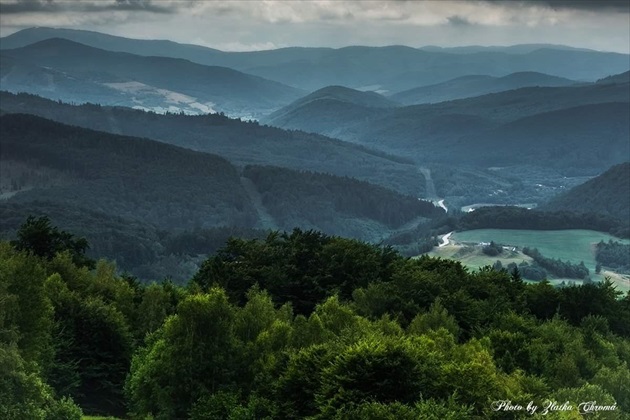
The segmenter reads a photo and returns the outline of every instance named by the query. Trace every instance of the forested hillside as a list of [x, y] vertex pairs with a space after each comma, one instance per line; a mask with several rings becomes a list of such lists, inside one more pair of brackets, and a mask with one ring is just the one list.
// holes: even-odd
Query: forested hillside
[[341, 178], [330, 175], [308, 172], [297, 172], [282, 168], [274, 167], [247, 166], [243, 172], [244, 176], [251, 179], [262, 196], [262, 202], [282, 229], [290, 230], [295, 226], [303, 226], [320, 230], [327, 233], [334, 233], [357, 238], [371, 238], [374, 232], [383, 231], [375, 222], [390, 229], [397, 229], [407, 222], [437, 218], [444, 212], [428, 201], [421, 201], [414, 197], [401, 195], [390, 190], [350, 178]]
[[[130, 219], [140, 220], [166, 228], [180, 229], [224, 225], [252, 226], [256, 221], [254, 211], [245, 192], [241, 186], [237, 169], [226, 160], [215, 155], [203, 154], [153, 141], [120, 136], [64, 125], [29, 115], [5, 115], [0, 118], [0, 139], [3, 167], [10, 171], [11, 162], [18, 162], [29, 167], [22, 174], [23, 181], [14, 176], [17, 193], [10, 200], [20, 202], [49, 201], [98, 210]], [[49, 170], [63, 174], [63, 182], [42, 189], [35, 179], [28, 179], [32, 172]]]
[[605, 214], [626, 221], [630, 219], [630, 162], [625, 162], [609, 169], [600, 175], [583, 184], [576, 187], [556, 197], [544, 206], [545, 209], [554, 210], [567, 210], [576, 212]]
[[578, 83], [568, 79], [535, 72], [519, 72], [500, 77], [494, 77], [486, 75], [471, 75], [465, 76], [430, 86], [423, 86], [394, 94], [390, 98], [406, 105], [433, 103], [478, 96], [498, 92], [512, 90], [525, 87], [540, 86], [565, 86]]
[[[622, 420], [630, 411], [630, 295], [620, 296], [609, 282], [557, 289], [544, 282], [527, 286], [518, 276], [488, 268], [471, 273], [456, 262], [430, 258], [404, 259], [390, 249], [314, 232], [272, 233], [262, 240], [232, 239], [206, 262], [185, 288], [165, 282], [142, 285], [130, 276], [118, 277], [112, 264], [99, 260], [92, 271], [81, 266], [81, 239], [50, 225], [46, 219], [30, 218], [12, 243], [0, 242], [0, 360], [4, 374], [0, 378], [0, 415], [4, 418], [59, 418], [80, 420], [81, 413], [163, 419], [291, 418], [522, 419], [524, 412], [498, 409], [493, 401], [508, 400], [517, 405], [537, 404], [537, 418], [591, 418], [578, 405], [589, 399], [609, 408], [597, 415]], [[572, 404], [567, 412], [543, 414], [545, 401]]]
[[[314, 172], [305, 173], [283, 168], [249, 167], [243, 172], [219, 156], [201, 153], [145, 139], [115, 135], [61, 124], [30, 115], [9, 114], [0, 117], [0, 186], [2, 219], [0, 233], [5, 238], [13, 238], [24, 214], [49, 215], [57, 224], [87, 237], [93, 245], [90, 255], [106, 257], [117, 261], [119, 267], [143, 279], [168, 276], [180, 282], [189, 278], [207, 253], [212, 252], [231, 235], [259, 236], [269, 229], [315, 228], [329, 233], [378, 242], [400, 228], [412, 228], [442, 214], [434, 205], [364, 181]], [[234, 121], [216, 115], [218, 123]]]
[[6, 112], [33, 114], [62, 123], [113, 133], [147, 138], [199, 151], [218, 154], [236, 164], [243, 165], [249, 164], [282, 166], [293, 169], [325, 172], [341, 176], [350, 176], [405, 193], [421, 196], [424, 188], [424, 180], [410, 160], [326, 137], [262, 126], [254, 122], [246, 122], [216, 114], [200, 116], [190, 116], [170, 114], [162, 115], [119, 107], [104, 107], [92, 105], [76, 106], [64, 104], [25, 94], [16, 95], [6, 92], [0, 92], [0, 108]]
[[578, 86], [556, 87], [530, 87], [476, 97], [432, 104], [426, 104], [386, 109], [361, 111], [356, 105], [349, 106], [347, 113], [342, 110], [335, 113], [341, 117], [335, 118], [327, 108], [316, 102], [308, 103], [283, 115], [281, 109], [277, 114], [282, 116], [276, 120], [271, 119], [268, 123], [285, 128], [300, 129], [331, 134], [345, 140], [414, 158], [418, 162], [444, 163], [463, 162], [485, 167], [501, 167], [505, 165], [526, 162], [531, 165], [564, 170], [571, 166], [575, 174], [583, 169], [585, 174], [600, 171], [626, 159], [629, 119], [630, 90], [627, 83], [619, 79], [611, 79], [611, 83], [595, 83]]

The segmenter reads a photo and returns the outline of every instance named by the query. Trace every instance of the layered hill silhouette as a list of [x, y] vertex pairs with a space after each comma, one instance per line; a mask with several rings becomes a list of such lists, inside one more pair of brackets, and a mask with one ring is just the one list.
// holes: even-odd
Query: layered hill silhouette
[[597, 213], [615, 217], [627, 223], [630, 218], [630, 162], [625, 162], [614, 166], [598, 176], [556, 197], [541, 208], [548, 210], [566, 210], [585, 213]]
[[[334, 106], [341, 108], [335, 114], [328, 111], [334, 105], [323, 106], [316, 102], [309, 102], [297, 107], [277, 112], [278, 117], [268, 120], [269, 124], [292, 129], [302, 129], [335, 136], [342, 139], [414, 158], [419, 162], [467, 163], [491, 166], [501, 166], [508, 161], [512, 162], [520, 156], [541, 156], [541, 160], [535, 160], [530, 163], [560, 168], [575, 165], [577, 171], [588, 168], [588, 173], [603, 170], [627, 156], [623, 145], [627, 143], [628, 109], [630, 102], [630, 87], [621, 77], [616, 77], [604, 82], [562, 87], [531, 87], [446, 102], [377, 110], [349, 105], [337, 100]], [[572, 152], [564, 156], [556, 151], [570, 148]], [[596, 148], [600, 153], [590, 154]]]
[[238, 120], [215, 114], [206, 116], [162, 115], [119, 107], [103, 107], [92, 105], [75, 106], [56, 102], [26, 94], [17, 95], [0, 91], [0, 108], [6, 112], [19, 113], [29, 113], [60, 122], [106, 132], [148, 138], [199, 151], [218, 154], [239, 165], [251, 164], [280, 166], [295, 169], [329, 173], [341, 176], [350, 176], [405, 193], [421, 196], [424, 188], [424, 180], [410, 161], [357, 145], [317, 135], [289, 131]]
[[465, 76], [434, 85], [415, 88], [392, 95], [391, 99], [407, 105], [442, 102], [510, 90], [526, 87], [545, 87], [568, 86], [577, 82], [568, 79], [535, 72], [519, 72], [502, 77], [496, 77], [481, 75]]
[[[225, 230], [248, 233], [256, 229], [316, 229], [332, 234], [377, 241], [413, 221], [412, 227], [442, 213], [433, 204], [378, 186], [346, 177], [263, 166], [250, 166], [243, 172], [222, 157], [190, 150], [142, 138], [123, 136], [66, 125], [31, 115], [5, 113], [0, 119], [0, 187], [3, 236], [15, 231], [21, 222], [19, 214], [55, 214], [64, 226], [72, 226], [76, 232], [93, 240], [98, 251], [119, 261], [122, 267], [136, 273], [153, 273], [169, 261], [167, 257], [174, 252], [188, 254], [174, 272], [186, 273], [194, 269], [194, 255], [213, 251], [217, 246], [215, 237], [228, 238]], [[184, 231], [207, 232], [205, 240], [193, 240], [190, 246], [175, 239]], [[213, 247], [203, 250], [203, 243], [212, 243]], [[129, 235], [138, 237], [139, 241], [131, 241]], [[130, 226], [126, 234], [124, 225]]]
[[104, 212], [130, 219], [140, 220], [168, 229], [179, 229], [225, 225], [254, 226], [257, 217], [247, 194], [241, 185], [237, 169], [225, 159], [215, 155], [200, 153], [150, 140], [116, 135], [65, 125], [30, 115], [10, 114], [0, 117], [0, 132], [1, 156], [5, 182], [10, 181], [10, 200], [20, 202], [47, 201], [72, 205]]
[[[330, 86], [318, 90], [298, 100], [262, 119], [261, 122], [269, 122], [274, 125], [293, 127], [292, 119], [296, 117], [299, 129], [309, 132], [316, 132], [333, 137], [337, 137], [336, 127], [343, 127], [347, 121], [376, 117], [381, 113], [381, 109], [389, 109], [398, 106], [399, 104], [385, 97], [374, 92], [364, 92], [340, 86]], [[304, 108], [317, 115], [317, 119], [302, 118]], [[329, 127], [329, 130], [322, 130], [322, 127]]]
[[[93, 102], [105, 105], [119, 105], [156, 110], [195, 113], [222, 112], [242, 116], [267, 114], [301, 96], [303, 92], [291, 87], [224, 67], [202, 65], [185, 60], [166, 57], [147, 57], [103, 50], [60, 38], [52, 38], [18, 49], [2, 49], [1, 67], [2, 87], [6, 90], [38, 94], [52, 99], [79, 102]], [[69, 78], [76, 83], [66, 83]]]
[[179, 44], [169, 41], [137, 40], [86, 31], [44, 28], [31, 28], [13, 34], [0, 40], [3, 49], [24, 47], [33, 43], [56, 37], [67, 39], [102, 49], [142, 55], [181, 58], [204, 65], [228, 67], [302, 89], [312, 91], [331, 85], [342, 85], [347, 87], [373, 90], [390, 94], [422, 86], [430, 85], [473, 74], [501, 77], [517, 72], [538, 72], [579, 81], [594, 81], [613, 73], [618, 73], [628, 70], [628, 55], [585, 50], [551, 45], [532, 45], [490, 48], [472, 47], [445, 49], [427, 48], [421, 49], [399, 46], [377, 47], [364, 47], [356, 46], [337, 49], [325, 48], [286, 48], [268, 51], [246, 52], [225, 52], [200, 46]]

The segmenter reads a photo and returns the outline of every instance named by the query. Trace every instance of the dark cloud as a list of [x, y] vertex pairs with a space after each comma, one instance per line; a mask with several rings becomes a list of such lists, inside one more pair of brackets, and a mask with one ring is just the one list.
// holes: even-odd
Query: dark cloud
[[0, 13], [5, 14], [11, 14], [24, 13], [48, 11], [52, 11], [59, 10], [58, 5], [51, 0], [18, 0], [10, 3], [4, 2], [0, 2]]
[[141, 11], [151, 12], [156, 13], [171, 13], [177, 10], [173, 5], [168, 6], [164, 6], [164, 3], [159, 5], [154, 2], [150, 0], [116, 0], [114, 4], [110, 5], [108, 9], [120, 10]]
[[0, 2], [0, 14], [42, 13], [77, 12], [107, 12], [115, 10], [138, 11], [157, 13], [172, 13], [177, 10], [176, 4], [186, 5], [186, 3], [158, 2], [150, 0], [78, 0], [70, 1], [48, 0], [6, 0]]
[[624, 13], [630, 13], [630, 0], [516, 0], [481, 0], [487, 3], [494, 3], [512, 6], [541, 6], [556, 10], [579, 10], [601, 12], [609, 11]]

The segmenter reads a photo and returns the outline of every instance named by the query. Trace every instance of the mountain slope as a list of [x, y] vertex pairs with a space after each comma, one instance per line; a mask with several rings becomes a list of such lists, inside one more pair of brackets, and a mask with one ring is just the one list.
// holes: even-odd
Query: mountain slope
[[586, 172], [599, 171], [610, 166], [627, 160], [630, 154], [630, 103], [605, 103], [587, 105], [538, 114], [523, 118], [471, 137], [464, 137], [459, 144], [466, 153], [467, 158], [478, 163], [493, 165], [500, 161], [503, 165], [526, 163], [560, 169], [565, 173], [579, 174]]
[[61, 124], [30, 115], [10, 114], [0, 117], [0, 139], [3, 176], [3, 183], [9, 183], [13, 191], [10, 200], [19, 202], [46, 201], [78, 206], [130, 219], [143, 221], [165, 228], [175, 229], [224, 225], [252, 226], [255, 221], [255, 214], [243, 189], [236, 168], [223, 158], [144, 139], [120, 136]]
[[[487, 152], [495, 158], [491, 165], [488, 158], [484, 162], [490, 166], [502, 166], [502, 158], [492, 149], [483, 148], [485, 134], [501, 133], [507, 144], [528, 148], [528, 136], [535, 136], [542, 128], [535, 124], [508, 125], [518, 120], [543, 114], [587, 105], [608, 104], [630, 104], [630, 89], [627, 83], [595, 83], [586, 85], [562, 87], [530, 87], [460, 100], [379, 110], [379, 112], [357, 112], [353, 118], [343, 121], [335, 120], [333, 126], [326, 123], [327, 111], [310, 104], [306, 104], [291, 114], [291, 119], [278, 125], [299, 129], [314, 129], [328, 134], [333, 129], [339, 138], [411, 157], [420, 162], [432, 162], [457, 163], [469, 160], [471, 150], [476, 157]], [[622, 111], [609, 115], [598, 112], [599, 120], [587, 115], [584, 122], [575, 121], [575, 125], [587, 129], [587, 121], [609, 133], [618, 141], [623, 141], [625, 118]], [[597, 157], [592, 161], [600, 171], [614, 163]], [[563, 119], [562, 125], [570, 132], [575, 132], [569, 112]], [[554, 124], [547, 121], [544, 126], [551, 133], [562, 134], [560, 129], [554, 128]], [[522, 143], [510, 141], [512, 130], [518, 130]], [[621, 125], [621, 131], [612, 131], [605, 128], [608, 121], [615, 127]], [[593, 134], [592, 141], [599, 142], [601, 138], [591, 130], [585, 130]], [[324, 121], [319, 126], [313, 121]], [[617, 109], [623, 110], [623, 105], [617, 105]], [[470, 139], [478, 139], [478, 144]], [[576, 133], [579, 137], [584, 138], [582, 134]]]
[[[409, 223], [415, 226], [441, 214], [431, 203], [365, 182], [314, 172], [305, 173], [283, 168], [250, 166], [242, 174], [223, 158], [141, 138], [116, 135], [65, 125], [31, 115], [7, 113], [0, 118], [0, 211], [7, 220], [0, 233], [4, 237], [13, 232], [28, 214], [53, 214], [67, 226], [74, 226], [76, 233], [95, 239], [96, 249], [119, 261], [122, 267], [136, 273], [159, 273], [183, 277], [195, 269], [195, 255], [210, 251], [198, 245], [209, 241], [197, 239], [211, 229], [207, 236], [214, 238], [225, 228], [247, 231], [259, 226], [262, 211], [277, 219], [271, 221], [284, 229], [315, 229], [372, 241], [380, 240]], [[169, 237], [181, 235], [184, 230], [196, 232], [190, 246], [180, 242], [169, 252]], [[251, 197], [252, 192], [244, 188], [244, 178], [253, 185], [253, 192], [262, 196], [256, 208]], [[187, 254], [190, 258], [169, 260], [172, 251]], [[138, 241], [130, 241], [129, 235], [138, 235]], [[169, 264], [174, 272], [163, 272]]]
[[[299, 97], [302, 92], [284, 85], [223, 67], [209, 67], [185, 60], [162, 57], [143, 57], [130, 54], [106, 51], [63, 39], [56, 38], [43, 41], [21, 48], [2, 51], [2, 89], [14, 91], [25, 88], [30, 93], [41, 94], [54, 99], [66, 100], [68, 95], [77, 96], [79, 90], [63, 85], [53, 85], [54, 89], [50, 90], [51, 80], [44, 83], [18, 84], [15, 80], [20, 74], [21, 66], [34, 66], [63, 73], [80, 83], [95, 85], [109, 91], [97, 96], [99, 104], [122, 105], [167, 110], [172, 106], [174, 110], [180, 109], [182, 104], [188, 105], [187, 110], [205, 113], [215, 111], [220, 111], [241, 116], [255, 116], [267, 113]], [[7, 57], [11, 60], [4, 64]]]
[[0, 105], [5, 112], [34, 114], [60, 122], [112, 133], [149, 138], [203, 152], [216, 153], [239, 165], [251, 164], [280, 166], [295, 169], [330, 173], [341, 176], [349, 176], [387, 187], [407, 194], [422, 195], [424, 180], [409, 161], [391, 156], [355, 145], [317, 135], [286, 131], [253, 123], [248, 123], [218, 115], [195, 116], [173, 115], [159, 115], [126, 108], [113, 108], [90, 105], [76, 106], [59, 103], [25, 94], [17, 95], [0, 91]]
[[[261, 120], [265, 123], [290, 129], [299, 129], [309, 132], [316, 132], [333, 137], [337, 136], [336, 128], [342, 126], [347, 122], [359, 118], [364, 118], [368, 116], [375, 116], [380, 113], [379, 109], [387, 109], [397, 107], [396, 103], [374, 92], [363, 92], [339, 86], [330, 86], [314, 92], [282, 108]], [[318, 117], [309, 119], [308, 113], [312, 113]], [[292, 120], [297, 120], [297, 124], [293, 125]], [[309, 124], [301, 124], [301, 122], [309, 122]]]
[[551, 210], [567, 210], [581, 212], [588, 212], [609, 215], [626, 222], [630, 219], [630, 161], [612, 167], [600, 175], [556, 197], [546, 204], [542, 209]]
[[476, 96], [526, 87], [539, 86], [567, 86], [577, 82], [567, 79], [534, 72], [520, 72], [501, 77], [497, 77], [478, 75], [466, 76], [431, 86], [424, 86], [401, 92], [391, 96], [392, 99], [407, 105], [427, 103], [434, 103]]

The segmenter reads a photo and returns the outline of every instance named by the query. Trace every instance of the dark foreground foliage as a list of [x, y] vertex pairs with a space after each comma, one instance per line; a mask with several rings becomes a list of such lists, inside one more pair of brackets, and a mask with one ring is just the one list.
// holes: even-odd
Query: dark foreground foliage
[[492, 401], [509, 400], [516, 404], [570, 401], [575, 409], [544, 416], [553, 419], [579, 419], [578, 403], [597, 400], [598, 405], [615, 405], [615, 410], [592, 418], [623, 419], [630, 411], [630, 294], [622, 297], [609, 282], [557, 289], [545, 282], [527, 286], [517, 273], [487, 269], [469, 273], [459, 262], [431, 258], [405, 259], [392, 250], [310, 231], [296, 231], [256, 240], [231, 239], [216, 255], [210, 257], [186, 288], [165, 282], [142, 285], [131, 277], [117, 275], [113, 264], [100, 260], [92, 270], [74, 263], [71, 249], [60, 249], [50, 258], [0, 242], [0, 418], [79, 419], [82, 413], [161, 419], [518, 419], [525, 413], [492, 410]]

